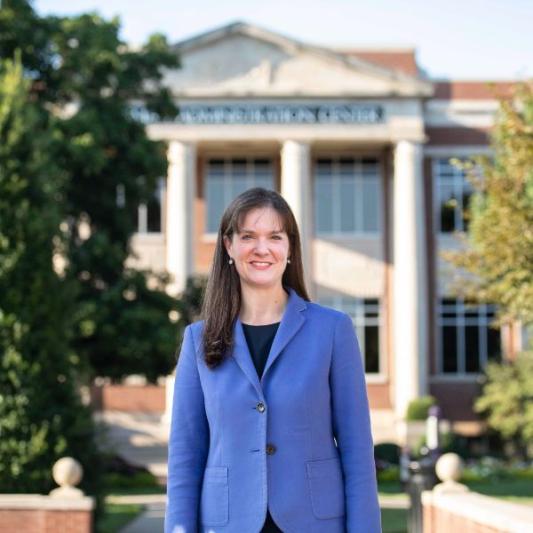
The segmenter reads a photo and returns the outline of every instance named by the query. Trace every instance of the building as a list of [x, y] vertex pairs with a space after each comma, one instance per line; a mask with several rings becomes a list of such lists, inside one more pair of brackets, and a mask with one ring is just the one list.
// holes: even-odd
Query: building
[[[183, 68], [166, 73], [165, 81], [175, 95], [181, 111], [174, 122], [159, 122], [138, 108], [152, 138], [168, 141], [168, 172], [152, 205], [139, 207], [139, 231], [132, 242], [139, 258], [131, 264], [169, 271], [175, 279], [170, 291], [178, 292], [189, 275], [208, 272], [221, 212], [234, 196], [249, 187], [260, 185], [278, 190], [291, 205], [301, 228], [307, 281], [313, 300], [347, 311], [353, 317], [363, 352], [376, 441], [394, 438], [410, 400], [429, 393], [437, 397], [446, 418], [453, 420], [457, 431], [474, 434], [480, 429], [470, 406], [479, 389], [479, 374], [488, 360], [510, 355], [522, 347], [519, 324], [500, 331], [488, 327], [495, 310], [491, 305], [468, 308], [449, 293], [453, 273], [439, 256], [440, 250], [457, 246], [452, 231], [465, 229], [463, 210], [470, 188], [464, 174], [449, 162], [452, 157], [461, 158], [488, 152], [488, 134], [498, 102], [485, 82], [436, 81], [427, 79], [418, 68], [413, 49], [365, 50], [338, 50], [315, 47], [245, 23], [234, 23], [176, 44]], [[511, 82], [496, 84], [498, 91], [508, 91]]]

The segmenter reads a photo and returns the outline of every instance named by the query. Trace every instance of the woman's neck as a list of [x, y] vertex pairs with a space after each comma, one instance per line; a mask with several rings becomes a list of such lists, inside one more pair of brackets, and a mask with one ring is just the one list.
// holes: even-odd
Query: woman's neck
[[242, 323], [253, 325], [262, 325], [275, 323], [281, 321], [289, 296], [281, 285], [278, 287], [262, 289], [258, 289], [251, 287], [241, 286], [241, 310], [239, 316]]

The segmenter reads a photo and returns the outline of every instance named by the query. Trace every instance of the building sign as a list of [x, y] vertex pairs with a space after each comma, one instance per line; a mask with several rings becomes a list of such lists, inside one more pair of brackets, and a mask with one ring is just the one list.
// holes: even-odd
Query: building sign
[[[382, 106], [371, 104], [344, 104], [306, 105], [288, 104], [284, 105], [274, 104], [248, 104], [208, 105], [181, 105], [173, 122], [181, 124], [195, 125], [208, 124], [339, 124], [375, 124], [384, 122], [384, 111]], [[157, 116], [140, 107], [136, 107], [132, 109], [134, 117], [146, 123], [159, 121]]]

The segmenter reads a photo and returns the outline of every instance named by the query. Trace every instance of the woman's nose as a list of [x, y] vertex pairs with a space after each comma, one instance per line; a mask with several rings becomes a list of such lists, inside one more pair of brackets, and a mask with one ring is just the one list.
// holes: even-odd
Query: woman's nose
[[256, 242], [255, 251], [259, 253], [263, 253], [268, 252], [268, 248], [267, 243], [266, 241], [262, 239], [258, 239]]

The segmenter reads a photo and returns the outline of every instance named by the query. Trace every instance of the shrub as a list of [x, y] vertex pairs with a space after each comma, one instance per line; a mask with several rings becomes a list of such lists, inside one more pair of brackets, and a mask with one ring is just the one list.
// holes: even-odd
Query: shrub
[[377, 478], [379, 483], [388, 482], [399, 482], [400, 478], [399, 474], [400, 470], [398, 466], [390, 466], [382, 470], [378, 471]]
[[374, 450], [374, 455], [376, 462], [380, 461], [388, 464], [395, 465], [399, 465], [400, 453], [400, 447], [394, 443], [386, 442], [375, 445]]
[[407, 409], [406, 420], [411, 421], [421, 420], [425, 420], [428, 415], [428, 411], [431, 406], [436, 405], [437, 401], [435, 397], [431, 396], [423, 396], [415, 399], [410, 402]]
[[486, 370], [486, 382], [483, 388], [482, 394], [477, 400], [474, 406], [475, 410], [484, 415], [489, 426], [500, 434], [503, 439], [510, 441], [515, 445], [515, 450], [525, 458], [532, 453], [529, 447], [533, 439], [533, 380], [533, 352], [522, 352], [515, 361], [500, 363], [489, 363]]

